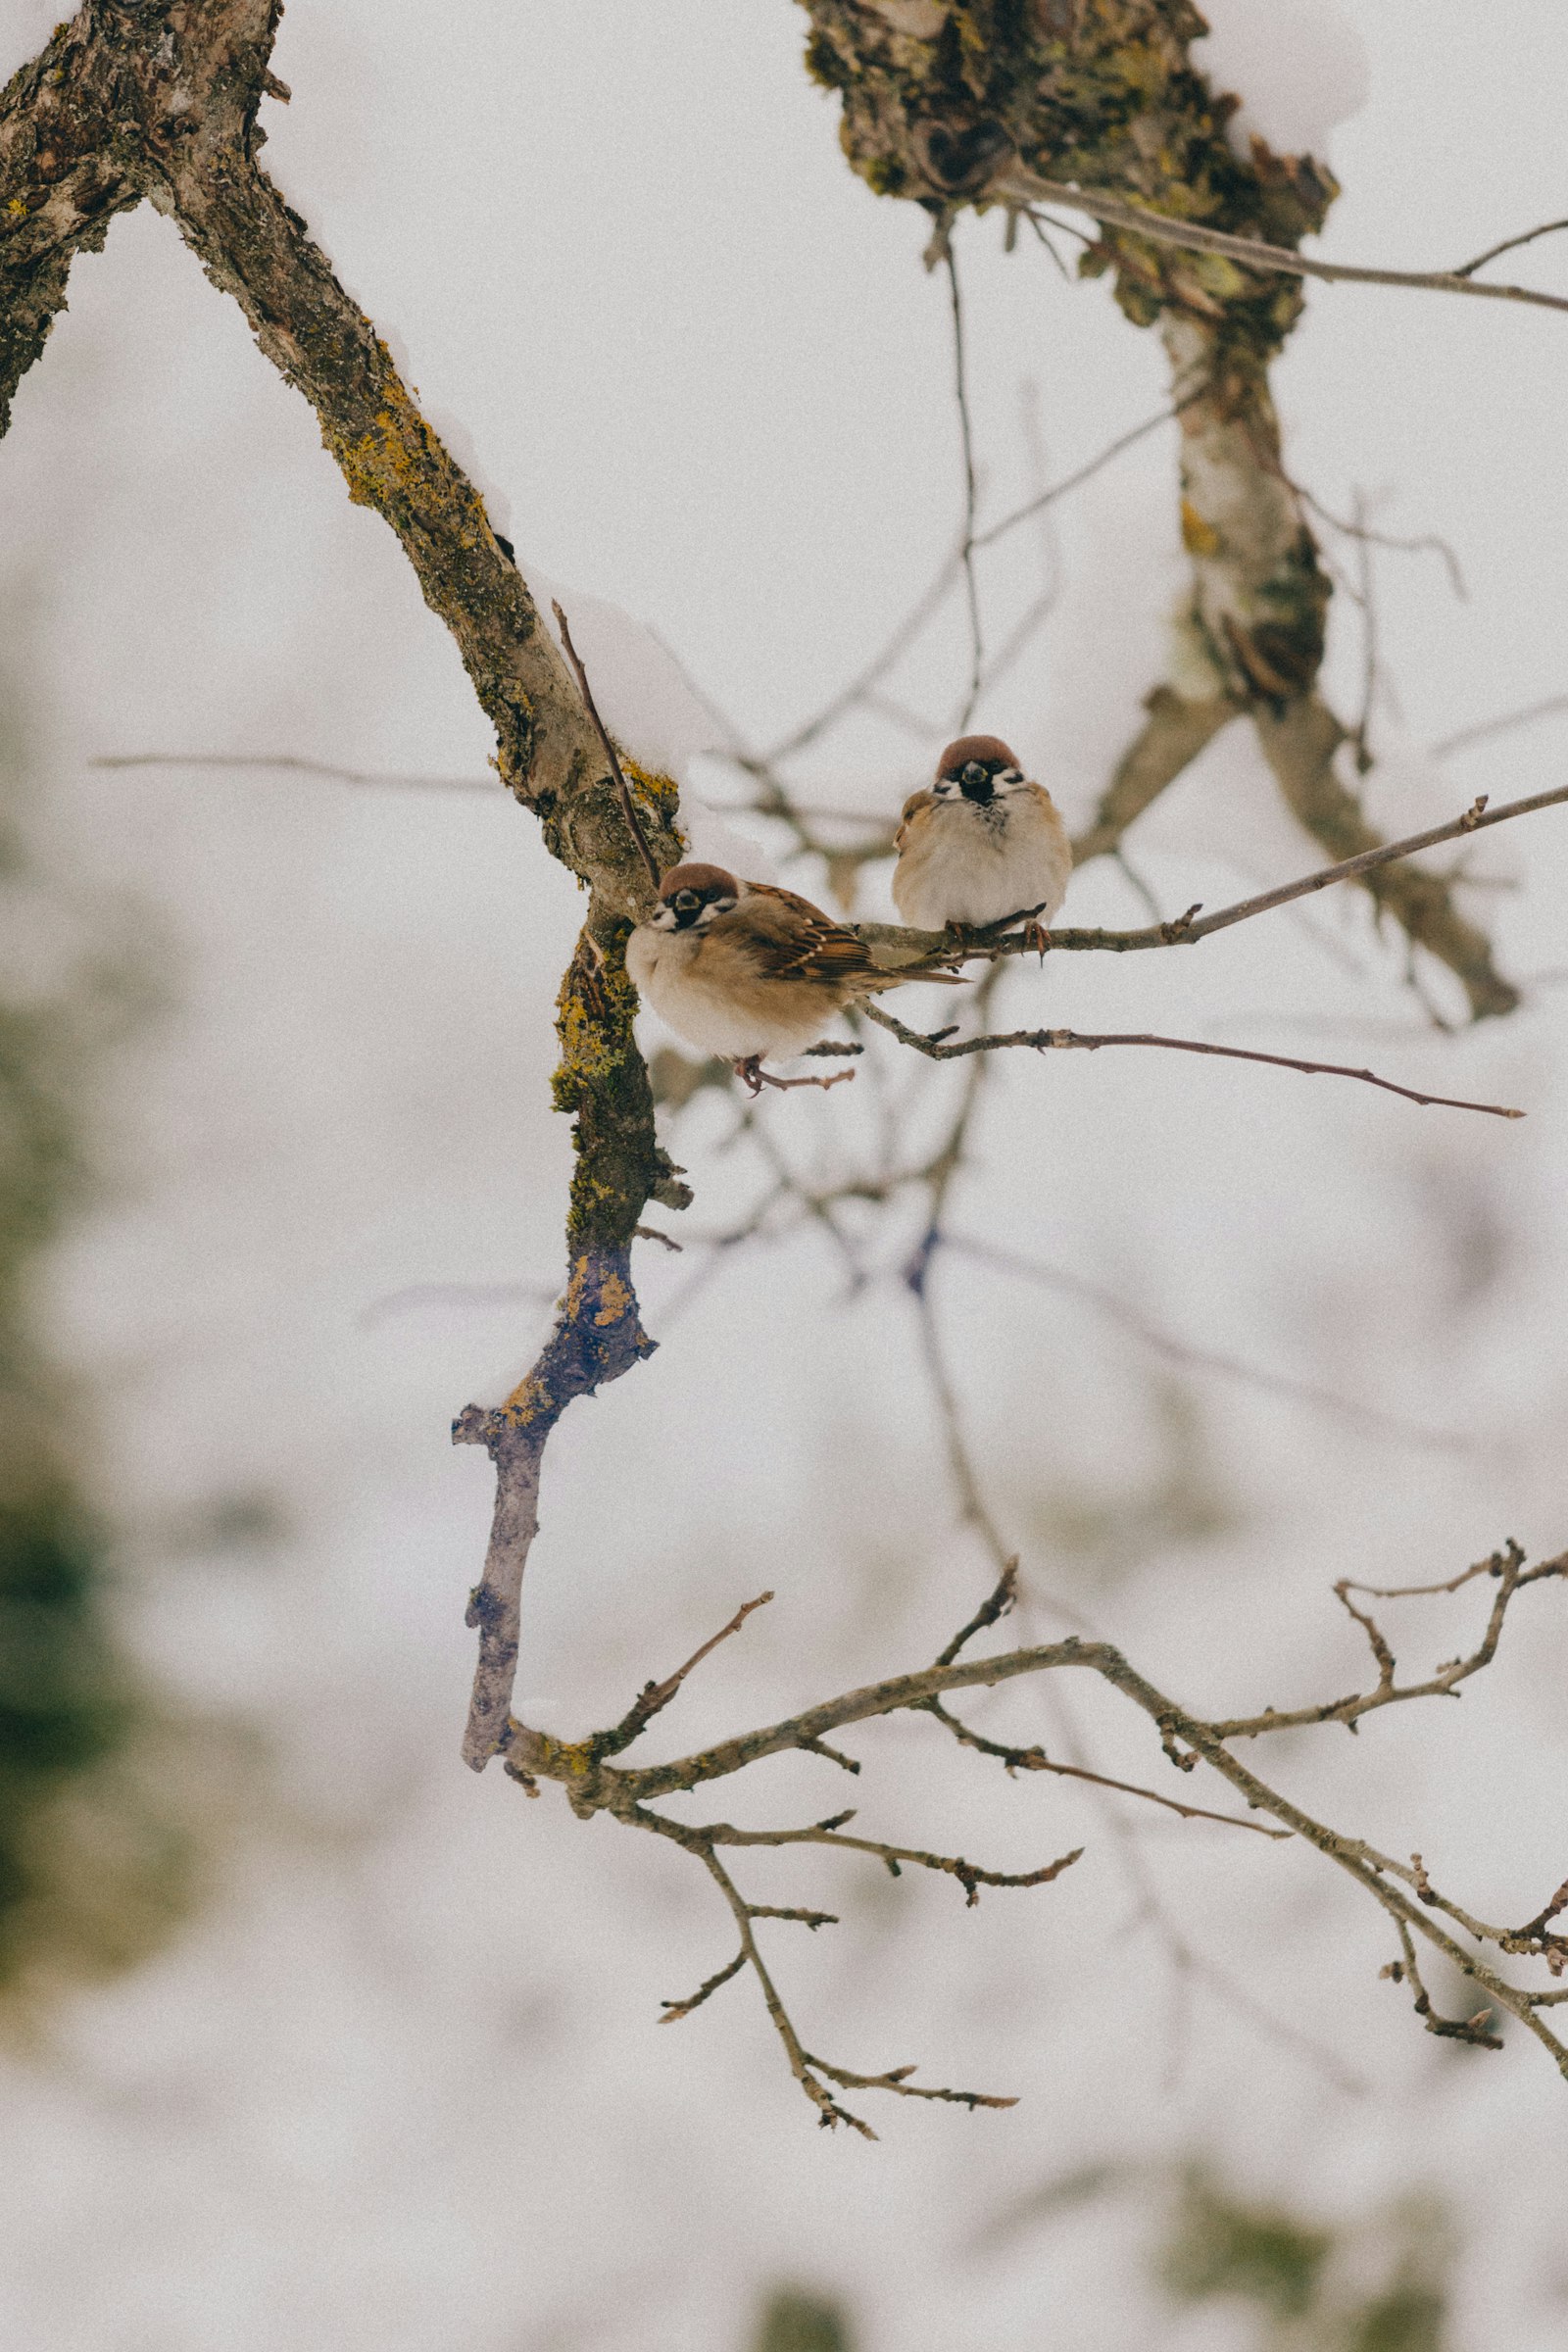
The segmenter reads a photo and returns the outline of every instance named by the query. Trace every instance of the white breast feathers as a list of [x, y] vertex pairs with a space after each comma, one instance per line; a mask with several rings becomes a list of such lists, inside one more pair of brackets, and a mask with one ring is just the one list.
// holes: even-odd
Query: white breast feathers
[[1027, 784], [982, 808], [966, 800], [932, 802], [917, 810], [906, 824], [892, 892], [904, 921], [916, 928], [936, 930], [951, 924], [986, 926], [1029, 907], [1039, 907], [1038, 920], [1049, 925], [1062, 902], [1072, 867], [1066, 829], [1053, 803], [1040, 788]]

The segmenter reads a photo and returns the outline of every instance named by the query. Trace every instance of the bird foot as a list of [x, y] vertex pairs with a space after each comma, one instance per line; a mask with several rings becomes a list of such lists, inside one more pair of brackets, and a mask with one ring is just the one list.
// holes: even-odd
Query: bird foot
[[1036, 918], [1030, 917], [1023, 925], [1021, 931], [1023, 953], [1037, 953], [1043, 964], [1049, 946], [1049, 935]]
[[754, 1098], [759, 1097], [764, 1087], [784, 1091], [805, 1087], [826, 1090], [837, 1084], [853, 1079], [855, 1072], [850, 1069], [840, 1070], [828, 1076], [801, 1076], [793, 1078], [781, 1078], [761, 1068], [760, 1054], [737, 1059], [733, 1064], [734, 1071]]

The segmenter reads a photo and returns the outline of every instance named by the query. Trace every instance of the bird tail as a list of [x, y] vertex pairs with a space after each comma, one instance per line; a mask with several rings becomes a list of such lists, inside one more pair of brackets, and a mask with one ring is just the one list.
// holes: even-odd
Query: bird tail
[[902, 968], [888, 968], [862, 981], [860, 994], [878, 994], [912, 982], [928, 982], [940, 985], [962, 985], [968, 980], [968, 974], [948, 971]]

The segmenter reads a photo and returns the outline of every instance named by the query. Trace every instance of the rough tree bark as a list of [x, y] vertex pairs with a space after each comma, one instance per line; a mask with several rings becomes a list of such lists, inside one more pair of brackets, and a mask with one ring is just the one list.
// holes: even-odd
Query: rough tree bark
[[[564, 1407], [649, 1351], [630, 1278], [630, 1247], [649, 1198], [679, 1207], [690, 1197], [658, 1144], [622, 953], [628, 927], [649, 903], [650, 881], [590, 715], [479, 496], [421, 418], [380, 340], [259, 164], [261, 97], [287, 98], [269, 69], [279, 0], [88, 0], [0, 95], [0, 425], [21, 375], [42, 351], [75, 254], [101, 244], [112, 216], [146, 198], [172, 218], [215, 283], [240, 303], [264, 353], [311, 403], [351, 496], [386, 517], [460, 652], [497, 734], [497, 771], [590, 895], [586, 921], [560, 994], [558, 1103], [574, 1117], [575, 1165], [566, 1223], [568, 1277], [555, 1331], [529, 1375], [500, 1407], [461, 1414], [454, 1435], [488, 1447], [498, 1472], [493, 1543], [469, 1614], [482, 1640], [466, 1753], [476, 1768], [498, 1752], [525, 1788], [554, 1780], [584, 1818], [600, 1812], [673, 1843], [702, 1863], [736, 1922], [740, 1954], [667, 2014], [683, 2017], [746, 1968], [753, 1973], [796, 2077], [824, 2124], [854, 2123], [831, 2086], [999, 2107], [1005, 2097], [911, 2084], [908, 2066], [860, 2075], [814, 2056], [798, 2035], [760, 1952], [757, 1921], [830, 1926], [829, 1914], [750, 1903], [722, 1858], [735, 1849], [811, 1843], [945, 1875], [965, 1888], [1041, 1886], [1077, 1861], [1077, 1850], [1019, 1875], [845, 1833], [846, 1813], [799, 1829], [753, 1830], [663, 1815], [656, 1804], [790, 1748], [858, 1772], [823, 1734], [910, 1709], [1009, 1770], [1103, 1777], [989, 1740], [951, 1712], [949, 1696], [1038, 1673], [1091, 1670], [1142, 1710], [1180, 1772], [1205, 1763], [1266, 1822], [1191, 1807], [1121, 1780], [1103, 1784], [1171, 1810], [1312, 1845], [1383, 1908], [1400, 1942], [1393, 1968], [1430, 2031], [1492, 2047], [1486, 2017], [1441, 2019], [1416, 1973], [1415, 1941], [1439, 1948], [1568, 2068], [1568, 2050], [1543, 2014], [1568, 1991], [1513, 1985], [1487, 1950], [1568, 1968], [1567, 1886], [1518, 1928], [1480, 1921], [1434, 1888], [1417, 1855], [1408, 1865], [1318, 1821], [1238, 1760], [1231, 1747], [1294, 1724], [1352, 1724], [1374, 1708], [1443, 1694], [1491, 1663], [1514, 1594], [1568, 1574], [1568, 1554], [1528, 1567], [1514, 1544], [1430, 1592], [1491, 1578], [1496, 1591], [1479, 1646], [1423, 1682], [1398, 1685], [1393, 1648], [1345, 1585], [1338, 1590], [1377, 1660], [1377, 1688], [1308, 1709], [1210, 1723], [1178, 1707], [1104, 1642], [1072, 1641], [960, 1662], [960, 1652], [1012, 1607], [1017, 1563], [930, 1667], [850, 1692], [701, 1753], [643, 1769], [615, 1764], [717, 1642], [740, 1629], [755, 1600], [664, 1682], [648, 1684], [618, 1724], [569, 1743], [511, 1718], [521, 1578], [535, 1528], [544, 1444]], [[1178, 660], [1108, 794], [1094, 846], [1103, 850], [1217, 729], [1245, 711], [1257, 725], [1288, 798], [1312, 831], [1350, 863], [1235, 907], [1136, 933], [1057, 934], [1054, 944], [1114, 951], [1185, 944], [1334, 880], [1356, 878], [1462, 977], [1477, 1012], [1503, 1010], [1512, 996], [1440, 886], [1399, 862], [1415, 848], [1556, 802], [1556, 793], [1464, 818], [1384, 853], [1331, 764], [1341, 731], [1314, 694], [1328, 587], [1282, 466], [1265, 369], [1300, 306], [1296, 280], [1110, 226], [1096, 251], [1133, 318], [1160, 320], [1183, 383], [1187, 540], [1194, 566]], [[949, 6], [934, 0], [810, 0], [812, 69], [846, 93], [846, 145], [882, 192], [916, 196], [945, 222], [963, 203], [1027, 200], [1018, 175], [1053, 171], [1288, 246], [1320, 220], [1333, 185], [1314, 164], [1230, 154], [1224, 117], [1186, 58], [1200, 22], [1184, 0], [987, 0]], [[669, 863], [681, 849], [673, 785], [633, 770], [654, 857]], [[912, 1175], [931, 1190], [931, 1230], [909, 1287], [920, 1294], [957, 1144]], [[886, 938], [890, 960], [927, 957], [941, 943], [906, 931]]]
[[[1225, 135], [1236, 101], [1211, 91], [1189, 56], [1206, 24], [1187, 0], [801, 0], [810, 19], [808, 71], [843, 98], [842, 143], [851, 165], [876, 193], [920, 203], [944, 229], [964, 208], [1028, 207], [1042, 183], [1070, 183], [1158, 214], [1293, 250], [1322, 224], [1338, 185], [1318, 161], [1275, 156], [1256, 140], [1244, 161]], [[1331, 584], [1285, 465], [1267, 371], [1303, 307], [1299, 280], [1103, 224], [1080, 270], [1112, 273], [1116, 300], [1134, 324], [1160, 326], [1181, 426], [1181, 526], [1192, 576], [1174, 625], [1169, 667], [1075, 852], [1079, 861], [1113, 851], [1136, 818], [1234, 717], [1250, 716], [1287, 804], [1308, 834], [1336, 859], [1375, 846], [1379, 838], [1333, 760], [1348, 736], [1317, 691]], [[1434, 877], [1407, 868], [1367, 874], [1373, 902], [1456, 975], [1476, 1019], [1512, 1009], [1518, 993], [1494, 968], [1490, 944]]]
[[[648, 1351], [630, 1277], [630, 1242], [649, 1199], [678, 1207], [689, 1198], [657, 1142], [648, 1078], [631, 1030], [636, 997], [623, 973], [623, 940], [649, 894], [648, 879], [576, 687], [510, 554], [498, 544], [479, 495], [418, 414], [383, 344], [258, 162], [262, 96], [287, 97], [268, 69], [282, 0], [89, 0], [0, 96], [0, 429], [20, 376], [42, 351], [76, 253], [102, 246], [112, 217], [145, 198], [173, 220], [215, 285], [238, 301], [264, 354], [310, 402], [353, 499], [378, 510], [398, 535], [431, 609], [450, 630], [496, 735], [500, 780], [540, 818], [548, 846], [591, 893], [580, 944], [561, 992], [557, 1102], [574, 1115], [575, 1166], [567, 1226], [568, 1277], [557, 1331], [531, 1375], [498, 1411], [466, 1410], [454, 1436], [488, 1446], [498, 1470], [497, 1540], [536, 1524], [539, 1453], [562, 1410]], [[645, 827], [664, 863], [679, 857], [673, 785], [641, 775]], [[472, 1602], [488, 1668], [504, 1655], [515, 1608], [486, 1577]], [[505, 1707], [476, 1707], [465, 1752], [480, 1765], [505, 1734]]]

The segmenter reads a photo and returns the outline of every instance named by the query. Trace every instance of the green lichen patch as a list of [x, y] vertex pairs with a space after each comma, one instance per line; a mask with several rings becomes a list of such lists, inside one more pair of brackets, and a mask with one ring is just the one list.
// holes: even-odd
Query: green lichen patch
[[[913, 197], [938, 213], [987, 202], [986, 186], [1010, 154], [1038, 177], [1095, 187], [1169, 215], [1290, 246], [1320, 226], [1337, 184], [1312, 158], [1277, 158], [1258, 145], [1244, 159], [1226, 136], [1236, 100], [1211, 90], [1190, 62], [1190, 43], [1207, 28], [1187, 0], [1095, 0], [1088, 6], [1024, 5], [1024, 0], [954, 0], [933, 38], [910, 38], [899, 14], [846, 0], [801, 0], [810, 19], [806, 64], [813, 78], [842, 97], [841, 142], [853, 167], [877, 194]], [[1236, 313], [1236, 332], [1262, 356], [1278, 348], [1300, 308], [1296, 281], [1260, 278], [1232, 265], [1107, 229], [1080, 266], [1089, 273], [1113, 270], [1117, 300], [1132, 320], [1147, 325], [1173, 308], [1203, 318]]]

